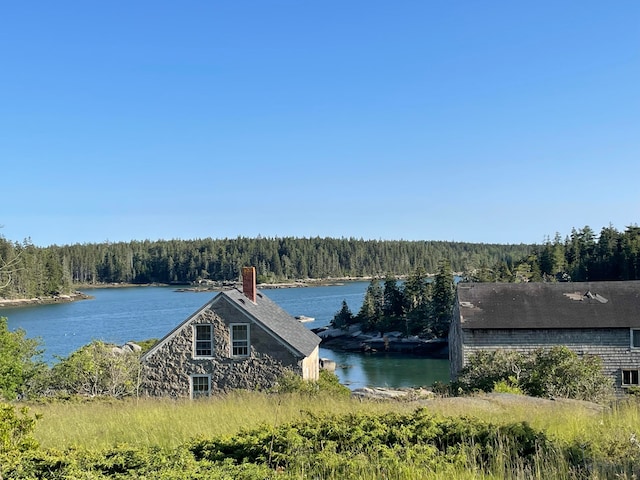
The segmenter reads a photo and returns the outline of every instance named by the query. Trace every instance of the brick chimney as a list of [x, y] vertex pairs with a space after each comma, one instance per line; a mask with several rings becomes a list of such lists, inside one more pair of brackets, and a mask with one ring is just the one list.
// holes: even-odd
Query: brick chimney
[[257, 290], [256, 283], [256, 271], [255, 267], [242, 267], [242, 290], [245, 296], [249, 298], [252, 302], [256, 303], [256, 294]]

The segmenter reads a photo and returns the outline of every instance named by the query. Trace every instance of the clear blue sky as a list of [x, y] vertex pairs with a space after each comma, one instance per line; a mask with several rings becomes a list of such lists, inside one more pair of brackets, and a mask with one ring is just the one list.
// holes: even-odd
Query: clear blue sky
[[639, 221], [640, 202], [640, 4], [637, 0], [601, 1], [455, 1], [236, 0], [212, 1], [6, 2], [0, 12], [0, 134], [1, 236], [18, 242], [28, 237], [37, 245], [180, 238], [323, 236], [374, 239], [443, 240], [494, 243], [534, 243], [588, 225], [597, 232], [610, 224], [620, 230]]

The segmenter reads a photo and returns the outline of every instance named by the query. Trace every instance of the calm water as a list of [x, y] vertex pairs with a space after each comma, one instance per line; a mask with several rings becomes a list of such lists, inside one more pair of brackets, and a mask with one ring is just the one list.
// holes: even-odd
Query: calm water
[[[58, 357], [64, 357], [93, 340], [99, 340], [121, 344], [127, 341], [162, 337], [178, 324], [211, 299], [217, 293], [176, 292], [173, 287], [135, 287], [131, 288], [96, 289], [85, 291], [95, 299], [64, 304], [0, 309], [0, 316], [8, 317], [9, 329], [23, 328], [29, 337], [40, 337], [43, 341], [46, 361], [53, 362]], [[320, 356], [335, 360], [338, 365], [336, 372], [342, 383], [354, 388], [365, 386], [378, 386], [401, 387], [429, 385], [436, 381], [448, 381], [448, 361], [401, 355], [347, 353], [321, 349]], [[353, 282], [338, 286], [262, 290], [265, 294], [292, 315], [305, 315], [316, 319], [304, 325], [313, 328], [327, 325], [341, 306], [342, 300], [346, 300], [352, 312], [356, 313], [360, 308], [368, 282]]]

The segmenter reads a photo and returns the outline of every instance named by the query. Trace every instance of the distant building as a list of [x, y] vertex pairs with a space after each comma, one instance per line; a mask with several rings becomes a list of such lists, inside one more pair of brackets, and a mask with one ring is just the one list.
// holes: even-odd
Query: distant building
[[257, 291], [255, 267], [243, 268], [243, 290], [234, 289], [221, 292], [170, 332], [142, 357], [143, 375], [143, 392], [152, 396], [189, 397], [193, 398], [234, 389], [269, 389], [285, 371], [290, 370], [309, 380], [317, 380], [319, 373], [319, 338], [262, 293]]
[[614, 378], [616, 390], [620, 393], [627, 387], [640, 385], [640, 281], [618, 282], [548, 283], [463, 283], [457, 284], [457, 295], [449, 336], [451, 379], [455, 379], [470, 355], [481, 350], [512, 350], [527, 353], [539, 348], [549, 348], [556, 345], [564, 345], [580, 355], [596, 355], [602, 358], [604, 373]]

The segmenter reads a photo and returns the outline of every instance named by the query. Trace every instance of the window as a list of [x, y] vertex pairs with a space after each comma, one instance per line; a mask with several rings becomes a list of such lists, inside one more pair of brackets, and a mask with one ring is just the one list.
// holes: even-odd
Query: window
[[202, 376], [191, 376], [191, 396], [193, 399], [201, 397], [209, 396], [211, 388], [210, 387], [210, 376], [206, 375]]
[[213, 355], [213, 326], [209, 324], [199, 324], [195, 326], [195, 343], [194, 348], [196, 357], [209, 357]]
[[231, 342], [232, 356], [249, 356], [249, 324], [231, 324]]
[[639, 370], [628, 370], [622, 369], [622, 386], [629, 386], [636, 385], [634, 386], [640, 385], [640, 381]]
[[640, 348], [640, 329], [631, 329], [631, 348]]

